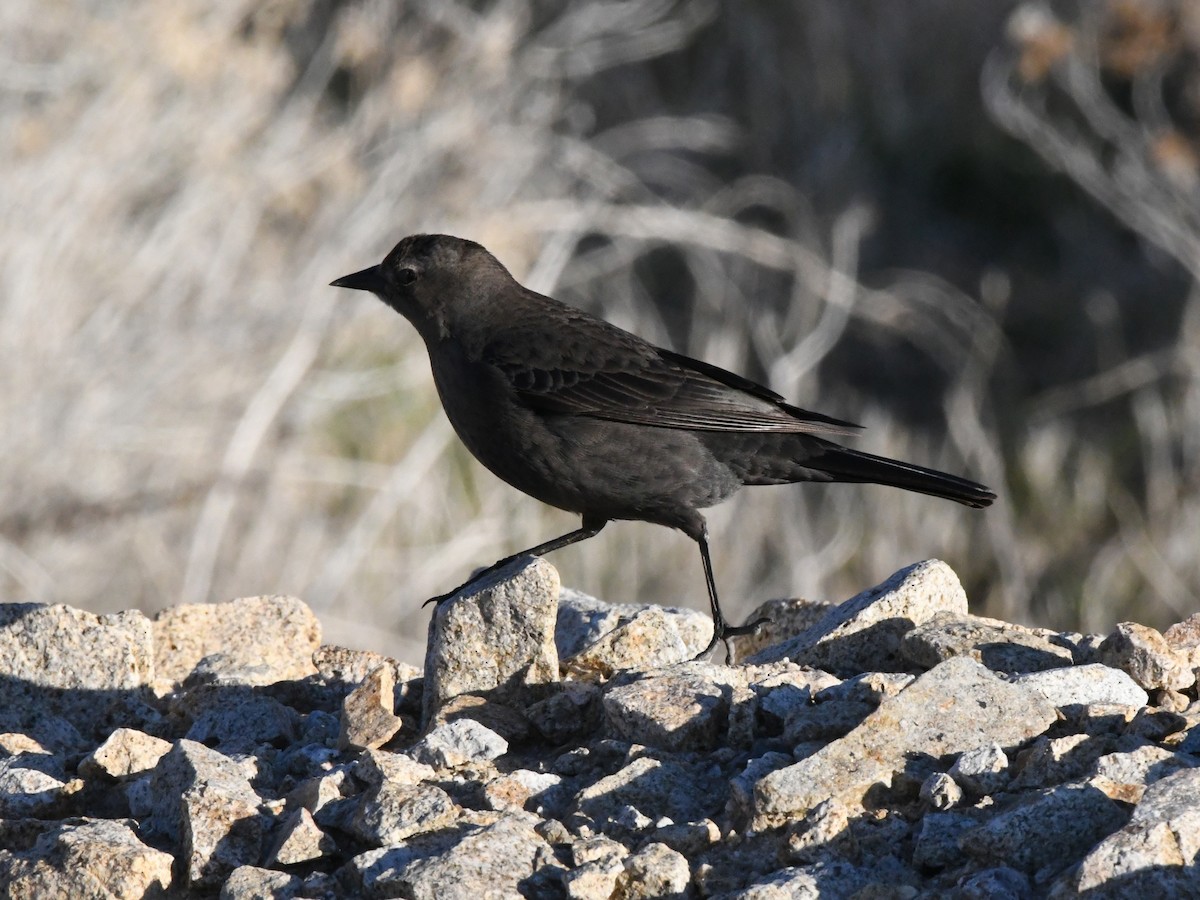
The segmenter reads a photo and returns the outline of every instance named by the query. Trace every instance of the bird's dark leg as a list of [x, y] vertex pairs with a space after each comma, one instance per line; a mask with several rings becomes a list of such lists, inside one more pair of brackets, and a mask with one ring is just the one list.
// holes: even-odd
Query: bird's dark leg
[[471, 578], [450, 592], [431, 598], [421, 605], [440, 604], [491, 573], [520, 558], [528, 556], [539, 557], [556, 550], [595, 536], [608, 523], [607, 519], [584, 516], [580, 528], [552, 539], [528, 549], [501, 559], [492, 565], [475, 573]]
[[699, 546], [708, 590], [713, 621], [713, 636], [708, 645], [696, 658], [701, 658], [714, 649], [719, 640], [725, 642], [726, 662], [732, 660], [732, 650], [727, 639], [734, 636], [754, 633], [759, 626], [770, 620], [761, 618], [752, 623], [739, 626], [731, 626], [726, 623], [719, 604], [707, 538], [707, 531], [706, 527], [694, 536]]

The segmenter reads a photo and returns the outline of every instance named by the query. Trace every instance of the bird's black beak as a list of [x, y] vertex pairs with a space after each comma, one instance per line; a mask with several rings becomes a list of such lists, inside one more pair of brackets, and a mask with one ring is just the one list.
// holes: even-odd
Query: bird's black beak
[[332, 282], [330, 286], [347, 288], [372, 292], [376, 294], [384, 293], [385, 285], [380, 266], [376, 265], [352, 274], [341, 277]]

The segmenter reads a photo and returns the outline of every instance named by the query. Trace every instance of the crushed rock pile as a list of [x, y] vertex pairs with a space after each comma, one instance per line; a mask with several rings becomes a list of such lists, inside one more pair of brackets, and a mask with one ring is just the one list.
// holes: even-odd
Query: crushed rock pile
[[171, 609], [152, 621], [136, 611], [102, 617], [63, 606], [0, 604], [0, 886], [8, 897], [437, 898], [690, 898], [1059, 897], [1200, 896], [1200, 702], [1200, 614], [1161, 633], [1122, 623], [1108, 636], [1048, 632], [970, 615], [957, 576], [941, 561], [920, 562], [840, 606], [778, 600], [755, 612], [773, 619], [758, 635], [737, 639], [733, 666], [688, 661], [708, 643], [712, 627], [705, 614], [653, 606], [611, 605], [560, 587], [557, 572], [543, 560], [524, 559], [435, 610], [424, 671], [371, 652], [321, 645], [319, 624], [303, 602], [281, 595]]

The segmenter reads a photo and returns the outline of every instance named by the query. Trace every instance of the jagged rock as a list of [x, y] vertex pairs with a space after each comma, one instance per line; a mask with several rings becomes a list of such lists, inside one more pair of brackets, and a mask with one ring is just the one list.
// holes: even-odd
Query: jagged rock
[[796, 637], [757, 653], [748, 660], [753, 663], [768, 663], [786, 658], [843, 676], [851, 676], [866, 671], [903, 671], [907, 664], [900, 651], [902, 637], [915, 626], [927, 621], [941, 610], [965, 616], [967, 609], [967, 600], [957, 576], [946, 564], [938, 560], [928, 560], [903, 569], [881, 584], [835, 607], [815, 625]]
[[475, 720], [469, 719], [460, 719], [437, 727], [409, 750], [409, 754], [418, 761], [435, 769], [450, 769], [476, 762], [489, 761], [505, 754], [508, 750], [508, 742], [498, 734]]
[[423, 722], [431, 722], [445, 702], [461, 694], [480, 694], [498, 702], [521, 707], [546, 695], [545, 684], [558, 681], [558, 658], [554, 640], [555, 617], [559, 587], [558, 572], [541, 558], [522, 558], [497, 571], [472, 588], [437, 605], [431, 620], [423, 699]]
[[1138, 707], [1148, 704], [1148, 694], [1125, 671], [1099, 663], [1069, 667], [1019, 676], [1012, 679], [1013, 683], [1035, 689], [1060, 709], [1103, 704], [1117, 704]]
[[9, 900], [42, 900], [46, 898], [106, 898], [110, 897], [165, 898], [172, 883], [172, 856], [141, 842], [129, 823], [120, 821], [79, 819], [57, 824], [42, 834], [31, 849], [19, 853], [0, 848], [0, 886]]
[[636, 853], [624, 858], [623, 871], [617, 876], [612, 896], [613, 900], [682, 900], [690, 881], [690, 868], [687, 861], [680, 853], [660, 843], [653, 842], [644, 846]]
[[261, 685], [289, 679], [300, 679], [317, 672], [311, 660], [320, 643], [320, 625], [310, 609], [297, 598], [277, 595], [236, 599], [226, 603], [181, 605], [166, 609], [154, 619], [153, 628], [155, 674], [160, 685], [165, 688], [181, 683], [207, 657], [218, 653], [221, 667], [239, 671], [253, 677], [253, 683]]
[[389, 740], [400, 730], [403, 721], [395, 715], [395, 668], [386, 664], [381, 664], [365, 676], [361, 683], [344, 698], [340, 723], [339, 749], [355, 748], [360, 749], [380, 747]]
[[561, 777], [552, 773], [540, 773], [525, 769], [519, 769], [493, 779], [483, 786], [483, 794], [490, 808], [497, 811], [512, 812], [525, 809], [531, 804], [540, 809], [539, 799], [545, 797], [561, 785], [562, 781]]
[[1147, 690], [1165, 689], [1175, 691], [1187, 689], [1196, 683], [1196, 674], [1193, 670], [1190, 653], [1175, 650], [1155, 629], [1133, 623], [1121, 623], [1101, 645], [1099, 651], [1101, 662], [1126, 671], [1138, 685]]
[[732, 687], [714, 680], [711, 667], [706, 666], [697, 670], [672, 671], [610, 688], [603, 696], [602, 702], [609, 733], [621, 739], [669, 750], [712, 750], [728, 726]]
[[461, 814], [461, 810], [444, 790], [432, 784], [405, 785], [384, 781], [369, 790], [363, 797], [352, 825], [355, 834], [364, 841], [375, 846], [388, 846], [398, 844], [413, 836], [444, 828], [455, 822]]
[[996, 814], [986, 822], [962, 837], [960, 844], [967, 853], [987, 863], [1008, 865], [1031, 875], [1050, 864], [1060, 869], [1104, 837], [1122, 826], [1128, 816], [1122, 807], [1096, 788], [1085, 784], [1067, 784], [1039, 791], [1023, 798], [1017, 805]]
[[905, 634], [901, 646], [903, 657], [918, 667], [928, 669], [953, 656], [969, 656], [996, 673], [1021, 674], [1072, 665], [1072, 654], [1070, 649], [1052, 643], [1046, 636], [1030, 629], [997, 620], [943, 610]]
[[[100, 616], [61, 605], [23, 604], [0, 604], [0, 680], [4, 685], [4, 697], [0, 709], [0, 731], [27, 733], [49, 748], [66, 750], [78, 747], [79, 729], [100, 738], [117, 726], [142, 720], [155, 672], [150, 621], [137, 610]], [[61, 719], [69, 723], [64, 727], [50, 720]]]
[[288, 815], [279, 823], [273, 843], [266, 855], [266, 863], [271, 866], [280, 865], [285, 866], [312, 861], [329, 855], [337, 850], [336, 842], [319, 828], [308, 809], [301, 807]]
[[[660, 607], [648, 607], [640, 610], [573, 655], [563, 660], [563, 671], [571, 677], [581, 680], [602, 680], [612, 677], [616, 672], [630, 670], [641, 671], [660, 668], [692, 659], [707, 643], [696, 650], [688, 642], [679, 625], [677, 614]], [[711, 620], [708, 633], [711, 638]]]
[[602, 713], [599, 690], [595, 685], [578, 682], [563, 682], [560, 690], [526, 708], [526, 713], [529, 720], [541, 735], [552, 744], [562, 744], [569, 740], [591, 734], [600, 724]]
[[287, 900], [299, 896], [304, 887], [304, 881], [299, 877], [283, 872], [247, 865], [243, 865], [234, 870], [222, 885], [219, 896], [220, 900]]
[[948, 774], [967, 791], [976, 796], [988, 795], [1003, 789], [1008, 780], [1008, 758], [1000, 746], [995, 743], [963, 752], [951, 767]]
[[958, 805], [962, 800], [963, 792], [958, 783], [949, 775], [945, 773], [935, 773], [925, 780], [920, 789], [919, 797], [930, 809], [942, 811], [950, 809]]
[[792, 766], [768, 774], [756, 785], [754, 795], [754, 828], [775, 827], [805, 813], [829, 797], [852, 805], [861, 803], [866, 791], [878, 785], [889, 785], [915, 753], [936, 757], [975, 748], [985, 734], [994, 742], [1004, 745], [1019, 743], [1042, 732], [1056, 717], [1054, 708], [1040, 694], [999, 680], [980, 664], [966, 657], [956, 657], [932, 669], [895, 697], [887, 699], [852, 732]]
[[[744, 618], [747, 623], [765, 620], [753, 633], [733, 637], [730, 641], [733, 653], [729, 664], [734, 665], [745, 662], [760, 651], [797, 636], [816, 624], [834, 608], [834, 604], [797, 598], [769, 600], [761, 604]], [[711, 638], [711, 626], [708, 633]]]
[[575, 590], [564, 588], [560, 594], [555, 635], [555, 640], [560, 658], [565, 660], [579, 653], [619, 626], [630, 622], [646, 611], [652, 610], [665, 615], [660, 625], [681, 641], [686, 655], [681, 659], [691, 659], [706, 648], [713, 633], [710, 614], [686, 608], [660, 606], [656, 604], [610, 604]]
[[286, 745], [295, 740], [299, 717], [297, 713], [274, 698], [255, 691], [247, 685], [228, 686], [208, 684], [189, 691], [174, 705], [176, 709], [193, 720], [185, 736], [189, 740], [230, 751], [246, 750], [263, 743]]
[[452, 836], [430, 843], [409, 842], [403, 846], [369, 851], [352, 859], [346, 868], [346, 879], [355, 895], [367, 897], [406, 897], [412, 900], [478, 900], [482, 897], [519, 897], [517, 887], [532, 876], [537, 868], [551, 858], [548, 847], [525, 817], [504, 816], [493, 824], [456, 839]]
[[172, 746], [169, 742], [137, 730], [128, 728], [118, 728], [97, 748], [80, 763], [80, 772], [91, 777], [101, 773], [115, 779], [127, 778], [153, 769]]
[[348, 692], [365, 681], [368, 675], [383, 666], [390, 668], [394, 687], [393, 710], [419, 712], [423, 681], [422, 670], [416, 666], [370, 650], [352, 649], [330, 645], [321, 645], [313, 655], [313, 662], [323, 681]]
[[579, 792], [575, 799], [574, 810], [599, 823], [616, 820], [628, 808], [667, 816], [673, 820], [693, 820], [710, 816], [723, 803], [720, 788], [712, 773], [703, 768], [672, 761], [667, 762], [641, 756], [611, 775], [596, 780]]
[[238, 764], [224, 755], [201, 744], [186, 739], [178, 741], [156, 766], [151, 783], [154, 800], [153, 829], [179, 847], [188, 884], [199, 887], [218, 886], [237, 866], [257, 863], [261, 855], [265, 826], [259, 810], [261, 801]]
[[1188, 897], [1196, 895], [1200, 841], [1200, 811], [1195, 798], [1200, 795], [1200, 769], [1186, 769], [1165, 777], [1148, 787], [1126, 823], [1092, 847], [1076, 870], [1067, 874], [1055, 884], [1052, 896], [1062, 898], [1084, 895], [1098, 898], [1151, 897]]

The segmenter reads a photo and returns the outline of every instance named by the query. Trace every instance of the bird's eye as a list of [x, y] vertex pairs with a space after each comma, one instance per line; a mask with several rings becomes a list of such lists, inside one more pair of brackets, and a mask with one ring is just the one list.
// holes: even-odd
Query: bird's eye
[[397, 281], [402, 285], [409, 285], [416, 281], [417, 277], [417, 273], [414, 269], [406, 267], [399, 270], [397, 277]]

